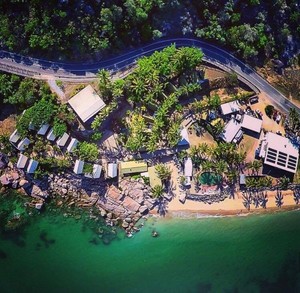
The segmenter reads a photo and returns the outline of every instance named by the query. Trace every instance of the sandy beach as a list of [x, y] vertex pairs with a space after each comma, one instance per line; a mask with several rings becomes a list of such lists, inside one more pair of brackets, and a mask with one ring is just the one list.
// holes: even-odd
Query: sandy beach
[[177, 196], [168, 204], [168, 216], [187, 216], [188, 214], [220, 216], [225, 216], [244, 215], [262, 213], [272, 212], [286, 210], [292, 210], [300, 208], [300, 206], [295, 204], [293, 193], [290, 189], [286, 191], [282, 191], [283, 199], [283, 204], [281, 208], [276, 207], [275, 196], [276, 192], [268, 192], [268, 200], [266, 209], [260, 207], [256, 208], [252, 204], [250, 210], [247, 210], [244, 206], [242, 197], [240, 193], [236, 195], [235, 199], [230, 199], [228, 198], [223, 201], [218, 203], [208, 204], [200, 202], [190, 200], [186, 200], [184, 204], [180, 202]]

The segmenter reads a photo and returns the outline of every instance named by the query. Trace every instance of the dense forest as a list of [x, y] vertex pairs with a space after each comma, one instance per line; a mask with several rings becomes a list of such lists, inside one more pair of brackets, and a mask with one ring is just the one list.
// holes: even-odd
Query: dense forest
[[0, 46], [5, 49], [31, 55], [65, 59], [86, 59], [90, 56], [96, 58], [118, 50], [122, 50], [161, 38], [171, 36], [195, 36], [216, 43], [236, 52], [240, 57], [253, 63], [270, 58], [278, 58], [286, 63], [298, 61], [295, 57], [299, 49], [300, 29], [300, 7], [297, 0], [275, 0], [271, 1], [249, 0], [202, 0], [94, 0], [0, 0]]

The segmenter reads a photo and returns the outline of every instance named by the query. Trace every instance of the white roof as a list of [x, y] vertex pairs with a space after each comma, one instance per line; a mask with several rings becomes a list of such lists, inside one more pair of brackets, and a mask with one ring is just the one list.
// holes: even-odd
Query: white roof
[[37, 133], [39, 135], [45, 135], [47, 131], [49, 128], [49, 124], [45, 124], [41, 126]]
[[27, 168], [27, 173], [34, 173], [37, 168], [38, 164], [38, 162], [32, 159], [30, 159], [29, 164]]
[[86, 173], [85, 176], [89, 178], [93, 178], [95, 179], [100, 178], [102, 169], [102, 166], [97, 164], [94, 164], [93, 167], [93, 173], [91, 174]]
[[59, 147], [64, 147], [67, 142], [67, 141], [69, 138], [69, 134], [65, 133], [56, 141], [58, 142], [56, 142]]
[[229, 143], [233, 141], [233, 140], [240, 130], [241, 128], [241, 124], [236, 121], [235, 119], [231, 119], [225, 126], [223, 131], [220, 137], [224, 140], [224, 141]]
[[244, 128], [250, 130], [254, 132], [260, 133], [262, 126], [263, 121], [262, 120], [249, 115], [244, 115], [242, 121], [242, 125], [241, 123], [242, 128]]
[[83, 172], [84, 161], [78, 160], [76, 160], [73, 171], [75, 174], [82, 174]]
[[20, 139], [20, 135], [18, 133], [16, 129], [10, 136], [9, 141], [13, 143], [15, 143]]
[[75, 138], [72, 138], [67, 148], [68, 153], [69, 152], [72, 152], [76, 147], [79, 141]]
[[49, 141], [53, 141], [57, 138], [56, 137], [53, 132], [53, 128], [51, 128], [47, 136], [47, 138]]
[[83, 122], [85, 122], [98, 113], [101, 109], [105, 107], [105, 103], [103, 101], [100, 97], [94, 90], [91, 85], [89, 85], [86, 87], [69, 100], [68, 102]]
[[18, 150], [21, 151], [25, 150], [25, 147], [29, 145], [30, 144], [30, 140], [26, 137], [24, 139], [20, 141], [17, 147]]
[[238, 101], [231, 101], [233, 102], [229, 102], [221, 105], [221, 110], [223, 115], [227, 115], [232, 113], [237, 112], [240, 110], [240, 105]]
[[190, 144], [188, 134], [188, 132], [186, 128], [183, 128], [180, 133], [181, 137], [181, 139], [178, 144], [180, 146], [188, 145]]
[[275, 134], [271, 132], [268, 132], [265, 137], [264, 148], [265, 146], [265, 156], [264, 163], [271, 166], [290, 172], [295, 173], [297, 169], [298, 162], [299, 156], [299, 149], [294, 145], [292, 143], [288, 138]]
[[23, 169], [25, 166], [27, 162], [28, 158], [28, 157], [22, 154], [21, 153], [17, 162], [17, 168]]
[[108, 177], [113, 178], [115, 178], [117, 175], [117, 164], [115, 163], [109, 163], [108, 166], [108, 171], [107, 173]]
[[193, 166], [191, 158], [187, 158], [185, 161], [184, 166], [184, 176], [189, 177], [191, 177], [193, 172]]

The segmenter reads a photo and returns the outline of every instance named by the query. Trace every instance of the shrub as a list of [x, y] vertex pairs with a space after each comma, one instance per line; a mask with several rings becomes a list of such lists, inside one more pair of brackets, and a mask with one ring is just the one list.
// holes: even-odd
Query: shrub
[[272, 105], [267, 105], [265, 108], [265, 112], [268, 117], [271, 118], [273, 114], [274, 110], [274, 106]]
[[79, 144], [78, 150], [77, 152], [80, 158], [80, 159], [90, 161], [96, 161], [98, 157], [98, 149], [97, 145], [93, 143], [83, 142]]

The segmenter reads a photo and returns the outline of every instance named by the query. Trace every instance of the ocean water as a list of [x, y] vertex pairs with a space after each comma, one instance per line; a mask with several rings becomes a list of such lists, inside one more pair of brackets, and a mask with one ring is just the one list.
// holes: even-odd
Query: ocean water
[[[8, 237], [0, 237], [0, 292], [171, 292], [300, 292], [300, 211], [294, 211], [244, 217], [195, 219], [149, 219], [140, 232], [130, 239], [125, 237], [123, 233], [118, 233], [116, 239], [106, 246], [83, 220], [76, 220], [46, 213], [27, 226], [23, 234], [17, 238], [12, 234]], [[159, 232], [159, 237], [155, 238], [150, 236], [153, 229]]]

